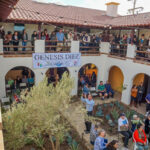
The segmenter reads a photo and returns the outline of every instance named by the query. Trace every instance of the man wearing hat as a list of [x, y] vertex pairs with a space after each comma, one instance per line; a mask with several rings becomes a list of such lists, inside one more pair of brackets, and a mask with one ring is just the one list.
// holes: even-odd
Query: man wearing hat
[[121, 112], [120, 117], [118, 120], [118, 132], [122, 134], [124, 136], [125, 140], [123, 141], [124, 143], [124, 147], [126, 147], [127, 149], [128, 145], [128, 142], [131, 137], [132, 137], [132, 132], [129, 130], [129, 126], [128, 119], [126, 118], [124, 113], [122, 113]]

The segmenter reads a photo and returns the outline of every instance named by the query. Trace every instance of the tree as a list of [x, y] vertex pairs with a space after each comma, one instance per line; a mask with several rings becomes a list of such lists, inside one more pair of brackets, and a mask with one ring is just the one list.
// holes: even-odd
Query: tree
[[73, 79], [66, 73], [65, 72], [61, 80], [55, 87], [51, 84], [47, 86], [47, 78], [46, 78], [36, 86], [33, 87], [30, 92], [26, 93], [27, 92], [23, 92], [21, 95], [22, 100], [23, 100], [27, 103], [22, 103], [17, 105], [17, 108], [15, 104], [11, 110], [10, 110], [3, 115], [4, 129], [4, 138], [6, 145], [7, 150], [12, 149], [16, 150], [23, 147], [25, 145], [29, 143], [33, 143], [44, 150], [44, 136], [47, 135], [49, 136], [49, 141], [51, 142], [53, 150], [60, 150], [60, 143], [64, 140], [64, 136], [67, 131], [69, 130], [69, 126], [64, 117], [63, 116], [63, 112], [68, 108], [70, 101], [71, 96], [70, 94], [73, 87]]

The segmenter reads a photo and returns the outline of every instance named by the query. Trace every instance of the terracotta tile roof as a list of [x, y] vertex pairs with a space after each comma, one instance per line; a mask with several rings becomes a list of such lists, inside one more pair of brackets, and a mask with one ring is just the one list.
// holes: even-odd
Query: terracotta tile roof
[[122, 26], [125, 27], [140, 26], [146, 26], [150, 25], [150, 12], [146, 13], [142, 13], [137, 15], [130, 15], [117, 17], [112, 19], [111, 22], [112, 26], [118, 27]]
[[15, 20], [22, 21], [20, 20], [29, 21], [43, 22], [52, 23], [58, 23], [78, 25], [83, 25], [90, 26], [101, 27], [104, 25], [104, 21], [111, 18], [111, 17], [106, 16], [106, 13], [107, 12], [98, 10], [92, 9], [78, 7], [68, 6], [57, 5], [52, 3], [45, 4], [43, 3], [38, 3], [34, 1], [30, 0], [19, 0], [19, 1], [16, 6], [16, 9], [12, 11], [7, 20]]
[[75, 25], [95, 27], [103, 27], [106, 25], [111, 25], [114, 27], [122, 27], [139, 26], [143, 26], [150, 25], [150, 13], [144, 13], [133, 16], [134, 15], [123, 16], [119, 16], [115, 18], [110, 17], [106, 15], [106, 11], [85, 8], [70, 6], [66, 6], [58, 5], [51, 3], [46, 4], [42, 3], [40, 3], [30, 0], [19, 0], [19, 1], [16, 5], [16, 9], [13, 10], [10, 14], [7, 19], [9, 21], [13, 21], [34, 22], [38, 22], [58, 24]]

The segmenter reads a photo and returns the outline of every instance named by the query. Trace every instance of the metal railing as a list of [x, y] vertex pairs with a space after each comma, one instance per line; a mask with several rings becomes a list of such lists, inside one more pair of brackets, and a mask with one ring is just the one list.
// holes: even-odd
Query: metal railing
[[34, 51], [34, 42], [29, 40], [24, 43], [22, 43], [22, 40], [20, 40], [16, 43], [13, 42], [15, 41], [10, 41], [9, 43], [5, 43], [4, 41], [3, 46], [3, 53], [6, 54], [32, 54]]
[[71, 48], [71, 41], [67, 41], [61, 42], [54, 40], [46, 40], [45, 43], [45, 52], [51, 53], [55, 52], [53, 53], [62, 52], [70, 52]]
[[144, 46], [140, 47], [142, 46], [137, 46], [136, 54], [135, 58], [137, 59], [135, 60], [141, 60], [146, 62], [150, 62], [150, 46]]
[[99, 43], [89, 42], [80, 42], [80, 52], [83, 54], [90, 54], [88, 55], [93, 54], [99, 54], [100, 52], [100, 48]]
[[127, 44], [111, 44], [110, 51], [110, 55], [112, 55], [122, 57], [126, 57], [127, 51]]

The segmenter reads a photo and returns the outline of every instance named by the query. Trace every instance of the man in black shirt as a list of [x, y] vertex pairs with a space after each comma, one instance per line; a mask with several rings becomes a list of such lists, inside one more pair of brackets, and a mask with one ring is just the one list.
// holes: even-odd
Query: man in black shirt
[[136, 88], [138, 89], [137, 100], [138, 104], [141, 105], [141, 103], [144, 91], [144, 87], [142, 81], [139, 86]]

